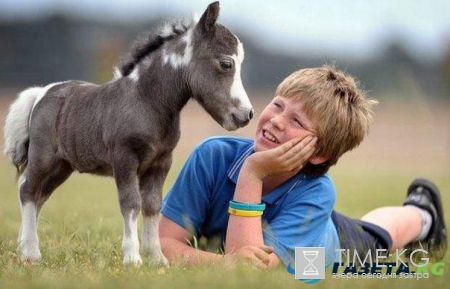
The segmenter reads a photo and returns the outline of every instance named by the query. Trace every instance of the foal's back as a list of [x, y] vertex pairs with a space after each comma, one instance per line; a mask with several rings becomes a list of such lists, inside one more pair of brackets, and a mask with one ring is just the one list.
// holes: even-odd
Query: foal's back
[[[46, 151], [53, 147], [55, 153], [54, 157], [63, 159], [70, 163], [72, 167], [78, 171], [111, 176], [112, 172], [109, 162], [112, 147], [133, 139], [145, 138], [145, 134], [150, 134], [151, 127], [144, 128], [145, 121], [140, 119], [144, 109], [133, 96], [133, 89], [119, 82], [109, 83], [101, 86], [86, 82], [76, 81], [69, 81], [53, 86], [35, 105], [31, 120], [31, 139], [42, 139], [39, 143], [34, 144], [29, 148], [41, 151]], [[47, 137], [42, 140], [43, 134]]]

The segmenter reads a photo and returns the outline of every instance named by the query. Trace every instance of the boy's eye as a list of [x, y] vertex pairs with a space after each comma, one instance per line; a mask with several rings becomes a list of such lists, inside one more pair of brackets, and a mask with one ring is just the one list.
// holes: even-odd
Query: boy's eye
[[297, 119], [295, 117], [293, 120], [295, 124], [301, 127], [303, 127], [302, 123]]
[[275, 102], [272, 104], [278, 108], [281, 108], [281, 105]]

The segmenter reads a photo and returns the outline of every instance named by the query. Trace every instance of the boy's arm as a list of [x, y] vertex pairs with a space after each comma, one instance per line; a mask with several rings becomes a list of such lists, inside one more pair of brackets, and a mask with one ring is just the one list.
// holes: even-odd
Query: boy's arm
[[[297, 173], [302, 167], [313, 153], [315, 145], [316, 139], [312, 137], [303, 139], [297, 138], [268, 151], [258, 152], [249, 157], [241, 168], [234, 196], [234, 200], [238, 202], [249, 203], [261, 203], [262, 199], [263, 179], [270, 175], [283, 174], [291, 172], [293, 174]], [[264, 246], [261, 217], [243, 217], [230, 215], [227, 232], [225, 248], [227, 253], [231, 253], [245, 246]], [[267, 254], [266, 261], [268, 267], [273, 267], [279, 264], [280, 260], [276, 254]]]
[[187, 244], [187, 241], [190, 237], [190, 233], [185, 229], [176, 223], [167, 218], [162, 216], [159, 226], [159, 233], [162, 251], [171, 263], [178, 263], [191, 265], [210, 264], [216, 264], [219, 262], [228, 262], [228, 264], [232, 264], [240, 260], [246, 260], [261, 267], [266, 268], [268, 263], [264, 261], [265, 255], [269, 254], [274, 255], [271, 247], [265, 246], [256, 247], [254, 246], [245, 246], [234, 252], [227, 255], [217, 254], [200, 250], [193, 248]]
[[191, 247], [187, 243], [191, 236], [191, 234], [184, 228], [162, 215], [159, 226], [159, 233], [162, 251], [167, 259], [172, 263], [186, 263], [190, 265], [209, 263], [208, 264], [219, 262], [223, 259], [223, 255], [199, 250]]
[[[233, 215], [230, 215], [227, 232], [225, 248], [228, 255], [246, 246], [254, 246], [259, 247], [264, 245], [262, 230], [262, 224], [261, 217], [241, 217]], [[251, 173], [247, 168], [246, 164], [244, 164], [240, 173], [238, 182], [234, 196], [234, 200], [238, 202], [249, 203], [261, 203], [262, 197], [262, 181]], [[280, 262], [280, 260], [276, 254], [266, 252], [261, 257], [262, 262], [269, 268], [276, 267]]]

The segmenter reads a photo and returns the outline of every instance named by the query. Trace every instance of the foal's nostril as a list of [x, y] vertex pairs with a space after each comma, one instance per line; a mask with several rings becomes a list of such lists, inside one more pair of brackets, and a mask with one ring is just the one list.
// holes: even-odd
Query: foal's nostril
[[252, 109], [249, 111], [248, 120], [251, 120], [253, 116], [254, 112], [254, 110]]
[[[233, 113], [232, 112], [231, 116], [233, 120], [233, 121], [238, 127], [242, 127], [247, 125], [249, 123], [250, 119], [251, 118], [242, 118], [242, 116], [240, 117], [237, 115]], [[248, 116], [249, 117], [251, 117], [251, 111]]]

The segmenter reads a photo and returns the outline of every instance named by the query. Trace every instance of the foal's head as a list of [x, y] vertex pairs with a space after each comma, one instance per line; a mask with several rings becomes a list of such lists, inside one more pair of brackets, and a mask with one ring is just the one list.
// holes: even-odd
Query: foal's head
[[191, 32], [192, 58], [188, 66], [189, 73], [188, 81], [193, 98], [197, 100], [219, 124], [228, 130], [235, 130], [248, 124], [253, 115], [253, 109], [241, 80], [241, 67], [244, 56], [244, 52], [242, 44], [236, 36], [223, 26], [217, 23], [217, 19], [219, 15], [219, 2], [211, 3]]
[[236, 36], [223, 26], [216, 22], [219, 15], [219, 2], [210, 4], [198, 22], [177, 21], [169, 25], [165, 25], [158, 31], [150, 34], [141, 41], [136, 42], [132, 51], [119, 67], [117, 73], [117, 77], [128, 77], [138, 82], [141, 71], [140, 66], [155, 71], [161, 68], [161, 60], [164, 69], [175, 70], [183, 77], [183, 84], [190, 96], [197, 100], [216, 121], [227, 130], [235, 130], [248, 124], [253, 115], [253, 109], [243, 86], [240, 75], [242, 62], [244, 58], [244, 52], [242, 44]]

